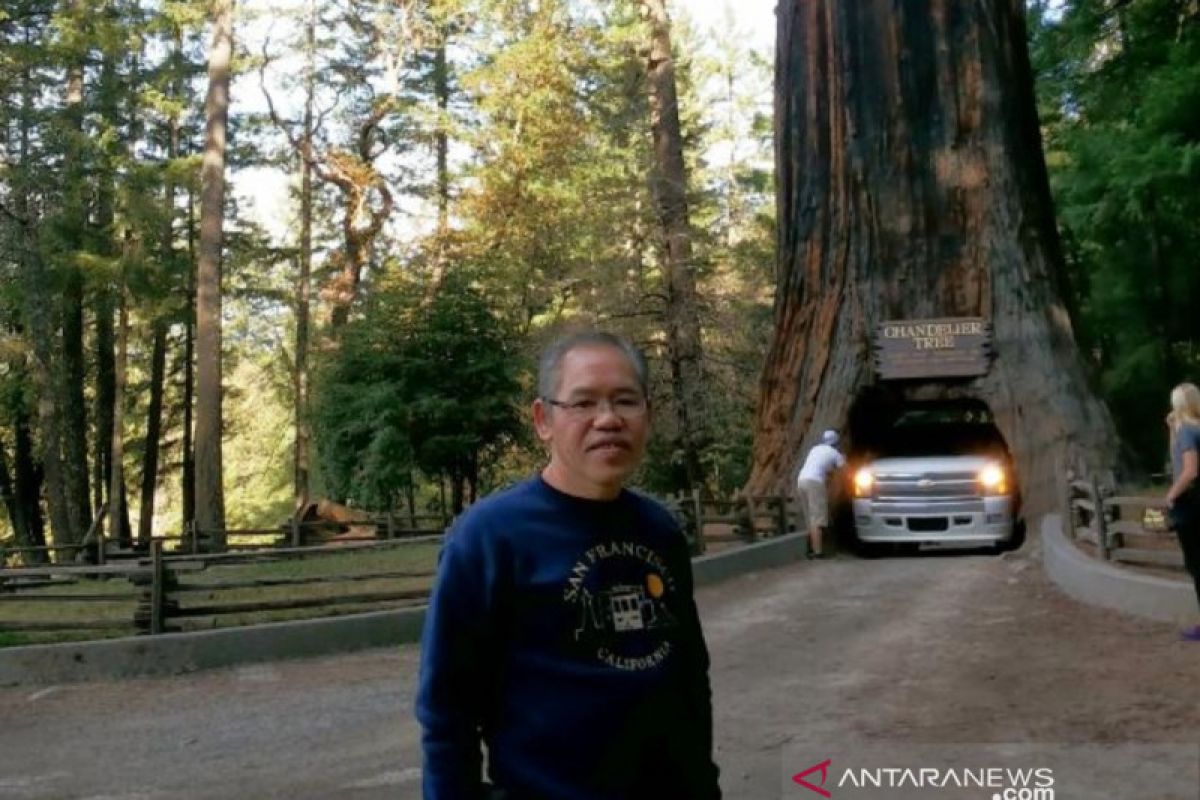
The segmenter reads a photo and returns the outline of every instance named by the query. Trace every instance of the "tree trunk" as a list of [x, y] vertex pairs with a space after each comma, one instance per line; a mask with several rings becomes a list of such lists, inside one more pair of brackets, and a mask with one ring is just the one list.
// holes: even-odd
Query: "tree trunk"
[[[750, 492], [766, 492], [790, 488], [804, 454], [823, 428], [845, 426], [857, 399], [882, 390], [900, 401], [970, 397], [987, 402], [1015, 460], [1028, 512], [1053, 508], [1062, 468], [1107, 469], [1117, 461], [1117, 438], [1108, 412], [1089, 387], [1063, 302], [1064, 274], [1042, 154], [1021, 2], [1010, 0], [984, 4], [784, 0], [779, 7], [776, 88], [778, 243], [776, 326], [761, 382]], [[881, 382], [874, 375], [870, 348], [875, 325], [886, 320], [979, 315], [992, 322], [994, 358], [986, 375], [975, 379]]]
[[195, 199], [193, 192], [189, 187], [187, 213], [187, 237], [188, 271], [186, 292], [187, 298], [187, 311], [185, 318], [183, 365], [183, 426], [181, 448], [181, 495], [182, 519], [185, 527], [195, 524], [195, 462], [193, 417], [195, 380], [194, 371], [194, 340], [196, 301], [195, 265], [196, 261]]
[[91, 525], [87, 418], [84, 391], [86, 368], [83, 352], [83, 313], [84, 293], [82, 276], [77, 267], [68, 267], [63, 295], [63, 361], [61, 378], [63, 382], [62, 400], [63, 418], [63, 466], [68, 498], [72, 541], [78, 541]]
[[[128, 359], [128, 302], [126, 269], [128, 264], [140, 262], [140, 242], [127, 222], [124, 230], [119, 274], [112, 291], [117, 303], [118, 324], [116, 350], [112, 372], [112, 411], [111, 440], [97, 443], [98, 449], [109, 448], [111, 471], [108, 477], [108, 513], [110, 534], [123, 548], [132, 546], [133, 535], [129, 517], [128, 492], [124, 478], [124, 444]], [[115, 55], [111, 51], [104, 54], [104, 77], [101, 100], [107, 110], [105, 114], [115, 121], [118, 117], [120, 102], [124, 98], [128, 104], [126, 111], [127, 130], [123, 138], [126, 158], [131, 162], [136, 160], [134, 146], [141, 138], [142, 128], [137, 101], [139, 96], [141, 51], [134, 51], [130, 60], [129, 85], [123, 85], [116, 75]], [[116, 232], [111, 213], [112, 204], [110, 197], [108, 218], [102, 231], [102, 239], [108, 252], [115, 253]], [[115, 172], [106, 162], [105, 190], [112, 195]], [[133, 8], [136, 22], [136, 2]]]
[[446, 250], [449, 227], [450, 184], [448, 156], [449, 146], [449, 124], [450, 72], [447, 56], [448, 26], [443, 20], [436, 23], [436, 39], [432, 75], [438, 114], [434, 137], [437, 210], [436, 247], [432, 260], [432, 267], [422, 295], [421, 306], [426, 308], [437, 296], [445, 277], [447, 266]]
[[[342, 191], [344, 206], [342, 221], [344, 251], [336, 256], [341, 266], [327, 293], [332, 304], [330, 325], [335, 339], [348, 321], [351, 309], [358, 296], [363, 273], [368, 266], [375, 241], [394, 205], [394, 199], [387, 184], [377, 170], [370, 156], [370, 131], [375, 129], [375, 124], [364, 124], [360, 129], [360, 141], [367, 144], [362, 147], [354, 169], [342, 169], [332, 181]], [[377, 191], [381, 199], [378, 208], [371, 204], [371, 190]]]
[[[62, 445], [63, 449], [62, 470], [66, 495], [69, 527], [63, 541], [78, 542], [90, 526], [91, 518], [88, 478], [87, 424], [84, 394], [85, 370], [83, 330], [84, 282], [79, 265], [75, 262], [76, 252], [83, 247], [87, 213], [84, 200], [87, 195], [83, 146], [84, 50], [80, 44], [74, 43], [66, 78], [64, 121], [69, 131], [64, 156], [63, 170], [65, 178], [63, 215], [61, 223], [63, 284], [62, 295], [62, 366], [61, 373]], [[87, 11], [81, 0], [72, 0], [69, 13], [73, 23], [81, 25]]]
[[[19, 402], [12, 410], [14, 437], [13, 482], [14, 504], [12, 520], [18, 543], [23, 546], [38, 547], [46, 544], [44, 522], [41, 507], [42, 476], [35, 462], [35, 453], [29, 414], [23, 402]], [[27, 554], [26, 563], [43, 563], [47, 560], [43, 551]]]
[[[71, 520], [68, 508], [68, 497], [62, 463], [61, 441], [62, 437], [61, 412], [58, 401], [57, 367], [54, 350], [56, 328], [51, 297], [52, 275], [42, 255], [27, 184], [32, 176], [24, 176], [13, 185], [13, 210], [21, 222], [21, 241], [20, 254], [24, 312], [27, 322], [26, 329], [32, 341], [31, 375], [38, 430], [37, 456], [41, 463], [47, 498], [47, 507], [54, 543], [71, 543]], [[21, 111], [19, 122], [19, 164], [28, 164], [32, 147], [33, 79], [27, 68], [22, 74]], [[27, 27], [25, 41], [27, 47], [33, 45]]]
[[[189, 183], [186, 193], [185, 239], [186, 243], [186, 263], [184, 327], [182, 404], [183, 418], [181, 442], [181, 498], [182, 520], [186, 532], [195, 520], [195, 486], [193, 441], [194, 347], [196, 239], [195, 210], [195, 194]], [[182, 29], [174, 25], [172, 30], [173, 46], [172, 58], [174, 71], [171, 94], [172, 98], [177, 100], [183, 97], [185, 85]], [[169, 121], [168, 137], [170, 153], [181, 155], [180, 134], [180, 122], [178, 116], [173, 116]], [[164, 234], [174, 240], [172, 218], [165, 227]], [[171, 201], [171, 216], [174, 216], [174, 200]]]
[[[154, 320], [151, 359], [150, 396], [148, 405], [141, 482], [138, 541], [146, 543], [152, 539], [156, 502], [156, 491], [159, 480], [159, 460], [161, 443], [163, 398], [165, 389], [167, 344], [169, 325], [167, 318], [159, 317]], [[168, 174], [165, 179], [163, 197], [166, 211], [161, 229], [159, 245], [163, 271], [173, 272], [177, 262], [174, 227], [177, 189], [174, 179]], [[181, 31], [176, 26], [173, 30], [174, 48], [170, 59], [176, 76], [171, 84], [170, 97], [176, 101], [183, 95], [181, 62], [182, 41]], [[178, 113], [172, 113], [166, 121], [167, 156], [169, 164], [175, 164], [180, 154], [180, 122]]]
[[[15, 482], [9, 470], [5, 442], [0, 438], [0, 500], [3, 500], [8, 517], [18, 543], [22, 543], [27, 537], [28, 526], [22, 516], [22, 510], [17, 501]], [[0, 559], [1, 566], [4, 559]]]
[[677, 430], [677, 450], [682, 453], [684, 486], [687, 491], [703, 484], [702, 450], [705, 446], [704, 422], [706, 418], [702, 385], [702, 346], [696, 292], [687, 193], [687, 184], [669, 20], [664, 0], [642, 0], [642, 7], [652, 29], [647, 68], [655, 165], [651, 181], [665, 244], [663, 268], [667, 301], [666, 314], [667, 344]]
[[[31, 454], [29, 442], [21, 443], [22, 429], [17, 427], [17, 439], [14, 449], [14, 465], [10, 470], [6, 444], [0, 440], [0, 496], [3, 500], [17, 545], [21, 547], [41, 546], [45, 544], [41, 526], [41, 519], [36, 496], [30, 497], [28, 476], [22, 481], [22, 470], [28, 471], [32, 465], [30, 459]], [[45, 558], [42, 552], [27, 552], [23, 556], [24, 563], [43, 563]], [[28, 440], [27, 428], [23, 433]]]
[[464, 476], [462, 468], [460, 464], [456, 464], [450, 471], [451, 491], [451, 500], [452, 510], [455, 516], [462, 512], [464, 505]]
[[[116, 378], [113, 286], [109, 280], [98, 281], [94, 291], [96, 380], [94, 409], [95, 429], [93, 488], [92, 508], [102, 509], [106, 493], [112, 485], [112, 450], [116, 389]], [[97, 188], [96, 219], [97, 239], [106, 257], [114, 256], [116, 174], [110, 159], [104, 158], [99, 160], [96, 178]], [[111, 51], [105, 51], [98, 94], [103, 116], [116, 124], [118, 117], [118, 93], [115, 57]], [[127, 547], [130, 543], [123, 538], [121, 529], [112, 529], [109, 534], [121, 545]], [[104, 539], [105, 518], [101, 518], [96, 525], [97, 540]]]
[[313, 197], [312, 164], [308, 155], [313, 152], [315, 88], [315, 35], [317, 11], [315, 0], [309, 0], [305, 31], [305, 98], [302, 134], [304, 145], [300, 160], [301, 174], [301, 206], [299, 268], [296, 285], [296, 351], [293, 375], [295, 434], [293, 457], [294, 508], [299, 512], [308, 503], [310, 480], [310, 459], [311, 437], [308, 400], [309, 390], [308, 361], [311, 281]]
[[437, 193], [437, 233], [444, 236], [449, 226], [448, 216], [449, 210], [448, 128], [449, 124], [449, 71], [447, 57], [447, 35], [445, 23], [439, 23], [437, 33], [437, 43], [435, 48], [433, 73], [438, 114], [438, 121], [435, 137]]
[[[45, 525], [41, 507], [43, 474], [37, 462], [30, 409], [31, 405], [40, 412], [41, 400], [33, 400], [37, 389], [50, 383], [49, 378], [38, 379], [43, 357], [49, 358], [50, 342], [33, 342], [32, 359], [17, 358], [9, 361], [8, 370], [17, 386], [28, 387], [26, 391], [9, 393], [9, 414], [14, 437], [10, 516], [18, 545], [36, 547], [46, 545]], [[28, 64], [20, 73], [20, 107], [17, 117], [18, 168], [23, 165], [25, 170], [15, 169], [9, 185], [12, 208], [18, 219], [19, 234], [15, 241], [16, 263], [21, 274], [25, 276], [23, 304], [26, 320], [35, 316], [35, 308], [44, 311], [48, 308], [47, 287], [31, 285], [47, 277], [38, 250], [36, 227], [28, 191], [32, 177], [28, 171], [31, 143], [33, 104], [33, 77]], [[44, 328], [36, 331], [28, 324], [14, 326], [19, 339], [51, 334]], [[49, 559], [46, 551], [27, 553], [23, 561], [28, 564], [44, 563]], [[33, 38], [28, 19], [23, 27], [25, 47], [31, 48]], [[57, 442], [43, 430], [42, 437], [57, 446]], [[59, 492], [49, 491], [50, 496], [57, 496]], [[35, 375], [28, 375], [31, 366]]]
[[205, 107], [206, 123], [205, 149], [201, 178], [201, 198], [199, 260], [197, 272], [197, 368], [195, 452], [196, 466], [196, 524], [200, 530], [211, 535], [216, 549], [224, 549], [224, 507], [221, 452], [222, 421], [221, 358], [221, 263], [225, 185], [224, 173], [233, 33], [233, 0], [215, 0], [213, 7], [214, 29], [209, 58], [209, 84]]
[[376, 162], [380, 155], [375, 143], [381, 124], [392, 108], [392, 100], [400, 88], [393, 79], [373, 105], [371, 112], [358, 124], [354, 132], [352, 149], [328, 153], [318, 173], [324, 180], [335, 185], [341, 193], [343, 202], [342, 222], [344, 249], [338, 256], [339, 270], [328, 290], [328, 295], [333, 306], [330, 321], [331, 332], [335, 340], [349, 318], [350, 311], [358, 296], [363, 272], [369, 266], [375, 242], [394, 207], [394, 197]]
[[417, 525], [415, 510], [415, 479], [411, 466], [408, 471], [408, 480], [405, 485], [405, 499], [411, 528], [416, 529]]
[[124, 484], [124, 411], [127, 376], [128, 340], [128, 311], [123, 280], [118, 289], [118, 305], [117, 352], [115, 364], [113, 434], [110, 442], [112, 471], [109, 487], [109, 528], [113, 537], [123, 544], [128, 544], [130, 536], [127, 508], [127, 496]]
[[[103, 485], [96, 487], [94, 505], [99, 510], [105, 502], [105, 494], [114, 486], [124, 485], [114, 479], [113, 466], [114, 440], [122, 434], [117, 422], [118, 418], [123, 418], [123, 410], [117, 407], [123, 401], [117, 387], [124, 366], [118, 364], [115, 350], [118, 346], [113, 320], [115, 311], [112, 304], [112, 291], [109, 286], [98, 291], [96, 314], [97, 385], [96, 390], [96, 463], [101, 466], [96, 472], [96, 480]], [[108, 535], [122, 547], [128, 547], [133, 543], [127, 510], [129, 502], [124, 494], [115, 500], [109, 493], [107, 521], [112, 521], [114, 512], [121, 523], [115, 528], [109, 527]], [[103, 539], [106, 519], [96, 520], [97, 539]]]
[[153, 534], [153, 519], [155, 511], [155, 496], [158, 479], [158, 460], [161, 434], [163, 395], [167, 337], [167, 324], [163, 319], [155, 320], [151, 359], [150, 394], [148, 405], [141, 485], [141, 497], [139, 515], [138, 540], [141, 544], [149, 542]]
[[[93, 508], [102, 508], [106, 492], [111, 483], [111, 451], [115, 390], [115, 344], [114, 313], [111, 288], [105, 285], [97, 289], [95, 296], [95, 341], [96, 375], [94, 411], [95, 423], [95, 451], [93, 477]], [[97, 214], [101, 220], [105, 217], [104, 207], [112, 200], [106, 200], [103, 190], [98, 203], [100, 210]], [[97, 534], [103, 536], [104, 519], [98, 523]], [[108, 218], [111, 225], [111, 206]]]

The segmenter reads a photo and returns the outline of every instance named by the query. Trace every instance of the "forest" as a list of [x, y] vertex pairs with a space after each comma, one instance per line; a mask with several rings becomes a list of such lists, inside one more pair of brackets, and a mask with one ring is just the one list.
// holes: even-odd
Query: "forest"
[[[683, 6], [660, 0], [296, 0], [275, 3], [222, 0], [10, 0], [0, 12], [0, 494], [0, 542], [70, 544], [100, 534], [130, 542], [191, 527], [218, 535], [227, 527], [278, 524], [308, 499], [327, 498], [369, 510], [461, 508], [483, 493], [536, 469], [542, 457], [525, 421], [538, 348], [571, 326], [597, 325], [626, 334], [652, 359], [656, 437], [638, 483], [650, 491], [730, 495], [749, 480], [769, 348], [779, 329], [775, 57], [757, 48], [730, 3], [720, 25], [696, 25]], [[1041, 133], [1061, 248], [1060, 287], [1091, 382], [1112, 413], [1133, 475], [1163, 471], [1167, 392], [1177, 381], [1200, 378], [1200, 316], [1189, 311], [1200, 282], [1200, 8], [1194, 0], [1061, 0], [1029, 3], [1024, 17]]]

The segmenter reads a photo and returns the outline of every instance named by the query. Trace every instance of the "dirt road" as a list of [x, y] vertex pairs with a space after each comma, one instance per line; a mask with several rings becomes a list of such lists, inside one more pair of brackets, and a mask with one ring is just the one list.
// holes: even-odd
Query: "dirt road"
[[[778, 798], [784, 752], [797, 741], [864, 739], [912, 742], [1200, 742], [1200, 644], [1178, 643], [1172, 627], [1117, 616], [1077, 604], [1058, 594], [1027, 559], [955, 556], [864, 561], [848, 558], [798, 565], [744, 577], [700, 592], [700, 603], [712, 657], [718, 756], [727, 798]], [[250, 667], [172, 678], [0, 691], [0, 798], [404, 798], [420, 796], [418, 733], [410, 712], [418, 651], [410, 647], [309, 661]]]

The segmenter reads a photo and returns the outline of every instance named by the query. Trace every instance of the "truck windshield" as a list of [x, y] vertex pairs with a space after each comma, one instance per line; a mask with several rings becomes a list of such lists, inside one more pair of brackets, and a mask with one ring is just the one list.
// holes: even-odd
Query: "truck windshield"
[[894, 456], [957, 455], [998, 455], [1004, 452], [1003, 440], [993, 423], [990, 411], [978, 409], [943, 408], [908, 409], [899, 416], [883, 438], [880, 455]]

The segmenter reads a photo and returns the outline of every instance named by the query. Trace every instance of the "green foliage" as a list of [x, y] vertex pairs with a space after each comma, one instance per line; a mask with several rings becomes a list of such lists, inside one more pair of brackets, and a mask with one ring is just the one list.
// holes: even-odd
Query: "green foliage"
[[432, 297], [423, 297], [421, 287], [402, 277], [377, 288], [360, 317], [346, 328], [339, 348], [322, 369], [314, 401], [314, 430], [320, 446], [325, 481], [333, 494], [365, 507], [391, 508], [402, 491], [415, 479], [414, 470], [473, 483], [506, 446], [522, 435], [523, 423], [517, 404], [520, 387], [513, 332], [461, 270], [455, 271]]
[[1038, 91], [1052, 182], [1079, 318], [1081, 342], [1097, 363], [1104, 394], [1115, 414], [1124, 439], [1138, 463], [1150, 469], [1161, 469], [1165, 445], [1164, 417], [1169, 389], [1181, 380], [1200, 380], [1196, 343], [1200, 336], [1200, 317], [1193, 308], [1200, 286], [1195, 254], [1200, 250], [1200, 57], [1200, 15], [1195, 4], [1173, 0], [1138, 0], [1117, 4], [1088, 0], [1072, 0], [1050, 15], [1043, 3], [1031, 8], [1032, 56], [1039, 76]]
[[[316, 2], [313, 56], [314, 144], [318, 161], [368, 159], [398, 203], [368, 252], [357, 305], [342, 336], [330, 333], [331, 287], [346, 249], [343, 211], [356, 208], [361, 226], [379, 191], [357, 199], [320, 176], [316, 179], [309, 344], [318, 368], [313, 490], [387, 507], [403, 494], [424, 505], [447, 483], [458, 496], [528, 473], [543, 459], [516, 404], [532, 353], [566, 325], [593, 323], [623, 333], [645, 348], [652, 362], [659, 433], [642, 481], [663, 492], [677, 487], [678, 467], [665, 340], [661, 236], [647, 178], [653, 163], [644, 58], [648, 35], [635, 0], [598, 4], [567, 0], [441, 0], [399, 4], [378, 0]], [[152, 332], [165, 320], [168, 345], [155, 532], [180, 531], [185, 359], [192, 286], [210, 11], [207, 0], [11, 0], [0, 17], [0, 440], [12, 460], [17, 419], [28, 421], [40, 446], [28, 281], [36, 266], [49, 315], [51, 379], [62, 384], [62, 294], [71, 280], [83, 285], [88, 474], [111, 445], [100, 421], [115, 352], [97, 323], [122, 293], [130, 318], [124, 429], [125, 475], [135, 521], [146, 440]], [[256, 527], [278, 523], [291, 509], [297, 294], [297, 203], [282, 209], [256, 182], [286, 172], [299, 185], [300, 149], [265, 118], [257, 66], [291, 134], [299, 135], [306, 88], [306, 2], [279, 9], [239, 3], [223, 263], [225, 425], [223, 447], [228, 525]], [[722, 32], [698, 31], [676, 12], [675, 37], [709, 398], [711, 442], [704, 454], [716, 491], [730, 491], [745, 477], [759, 366], [768, 336], [773, 235], [768, 124], [764, 125], [762, 88], [770, 83], [766, 61], [743, 47], [733, 16]], [[67, 103], [67, 70], [82, 65], [82, 103]], [[447, 174], [435, 169], [435, 151], [446, 140]], [[360, 137], [361, 123], [378, 113], [378, 122]], [[445, 218], [434, 206], [448, 197]]]

